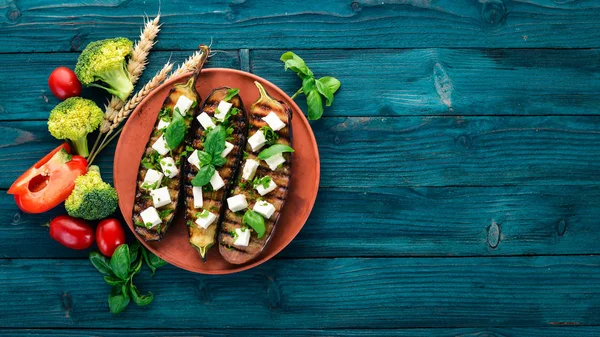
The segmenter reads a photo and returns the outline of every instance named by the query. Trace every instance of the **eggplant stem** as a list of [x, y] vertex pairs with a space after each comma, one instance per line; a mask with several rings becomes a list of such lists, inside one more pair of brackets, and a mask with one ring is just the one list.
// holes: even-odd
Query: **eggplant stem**
[[198, 77], [208, 58], [210, 51], [210, 47], [205, 45], [200, 45], [199, 48], [202, 52], [201, 58], [200, 59], [195, 69], [187, 83], [186, 82], [186, 87], [192, 88], [194, 87]]

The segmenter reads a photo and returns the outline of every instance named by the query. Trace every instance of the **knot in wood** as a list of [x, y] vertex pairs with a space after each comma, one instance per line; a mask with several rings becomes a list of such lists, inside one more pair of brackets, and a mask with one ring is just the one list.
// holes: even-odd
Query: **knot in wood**
[[361, 11], [362, 10], [362, 6], [359, 2], [355, 1], [351, 3], [351, 5], [352, 11], [357, 13]]
[[495, 26], [503, 24], [506, 19], [507, 14], [505, 5], [502, 0], [488, 0], [482, 1], [481, 10], [481, 20], [486, 23], [490, 25]]
[[499, 225], [494, 221], [492, 221], [492, 223], [488, 228], [488, 232], [487, 241], [490, 248], [495, 249], [499, 244], [500, 240], [500, 236], [501, 230]]
[[15, 24], [19, 23], [21, 18], [21, 13], [19, 9], [18, 8], [14, 8], [8, 11], [7, 10], [6, 16], [8, 23]]

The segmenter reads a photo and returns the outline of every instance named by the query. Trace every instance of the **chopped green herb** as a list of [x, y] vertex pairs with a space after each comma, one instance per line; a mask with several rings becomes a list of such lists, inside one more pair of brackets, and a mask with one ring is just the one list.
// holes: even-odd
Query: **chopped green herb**
[[157, 151], [153, 151], [148, 154], [144, 155], [141, 162], [143, 166], [147, 169], [152, 169], [159, 170], [160, 168], [159, 162], [160, 160], [160, 155]]
[[266, 231], [264, 219], [260, 214], [251, 210], [247, 210], [243, 217], [242, 222], [244, 224], [246, 224], [256, 231], [257, 235], [259, 239], [263, 237]]
[[267, 176], [265, 176], [261, 178], [260, 179], [256, 177], [253, 181], [253, 187], [255, 188], [260, 185], [262, 185], [264, 189], [268, 188], [272, 180], [271, 177]]
[[237, 88], [232, 88], [227, 91], [227, 95], [225, 96], [223, 100], [227, 102], [237, 95], [239, 93], [239, 89]]
[[195, 213], [195, 217], [198, 218], [207, 219], [210, 214], [207, 210], [203, 209], [202, 212], [199, 212]]
[[159, 119], [161, 119], [167, 122], [169, 122], [171, 121], [172, 109], [169, 107], [163, 107], [159, 112], [159, 116], [158, 114]]
[[243, 151], [243, 159], [247, 159], [249, 156], [249, 154], [245, 151]]
[[268, 145], [272, 145], [276, 143], [276, 142], [279, 138], [279, 135], [270, 127], [266, 125], [260, 128], [262, 129], [259, 130], [262, 130], [265, 137]]
[[259, 153], [258, 158], [258, 159], [265, 160], [276, 154], [280, 153], [289, 152], [294, 152], [294, 150], [289, 146], [282, 144], [275, 144], [264, 150]]
[[159, 216], [161, 219], [165, 219], [167, 216], [171, 214], [173, 210], [171, 209], [164, 209], [166, 210], [162, 210], [158, 212]]

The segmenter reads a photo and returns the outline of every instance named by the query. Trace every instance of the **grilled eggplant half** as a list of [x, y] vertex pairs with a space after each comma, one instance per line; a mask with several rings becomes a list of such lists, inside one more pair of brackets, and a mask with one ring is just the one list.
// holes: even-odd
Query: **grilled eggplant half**
[[132, 218], [135, 226], [135, 231], [146, 241], [156, 241], [162, 239], [166, 233], [177, 211], [180, 194], [182, 160], [182, 153], [185, 147], [185, 136], [197, 109], [198, 103], [201, 99], [195, 88], [196, 81], [209, 53], [209, 48], [201, 45], [202, 57], [197, 67], [186, 83], [175, 84], [164, 101], [140, 164], [139, 170]]
[[192, 133], [187, 146], [188, 158], [184, 167], [186, 174], [184, 181], [184, 187], [186, 202], [186, 222], [188, 226], [190, 244], [197, 250], [205, 262], [209, 250], [216, 241], [217, 228], [223, 213], [225, 198], [239, 167], [242, 157], [248, 129], [245, 110], [237, 89], [222, 87], [213, 90], [206, 100], [193, 122]]
[[292, 162], [292, 151], [291, 147], [292, 139], [292, 111], [286, 104], [271, 98], [259, 82], [254, 82], [260, 91], [260, 97], [250, 108], [248, 116], [250, 130], [246, 148], [247, 155], [228, 199], [219, 234], [219, 250], [225, 260], [233, 264], [242, 264], [250, 261], [260, 254], [268, 242], [273, 233], [286, 199], [290, 182]]

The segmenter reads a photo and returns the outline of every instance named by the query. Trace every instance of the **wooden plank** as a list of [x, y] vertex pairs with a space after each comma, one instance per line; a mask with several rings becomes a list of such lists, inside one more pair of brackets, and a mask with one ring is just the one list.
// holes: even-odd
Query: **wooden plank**
[[152, 290], [155, 296], [154, 304], [143, 308], [130, 307], [124, 314], [113, 316], [108, 311], [106, 300], [109, 288], [87, 260], [0, 260], [0, 281], [3, 287], [3, 304], [0, 308], [0, 326], [7, 328], [156, 328], [171, 326], [179, 328], [299, 329], [350, 328], [473, 327], [501, 326], [522, 327], [535, 327], [563, 325], [598, 325], [600, 321], [600, 257], [562, 257], [502, 258], [446, 258], [277, 260], [245, 272], [225, 277], [192, 274], [166, 266], [151, 279], [147, 274], [136, 277], [136, 284], [143, 290]]
[[[596, 160], [600, 155], [600, 116], [538, 117], [448, 117], [348, 118], [325, 118], [311, 124], [318, 143], [321, 159], [321, 187], [434, 186], [487, 186], [518, 185], [595, 185], [600, 178], [600, 163]], [[5, 122], [0, 125], [0, 171], [5, 173], [0, 177], [0, 188], [6, 188], [27, 168], [58, 144], [47, 131], [45, 121]], [[109, 179], [112, 169], [112, 155], [108, 152], [98, 162]]]
[[[47, 82], [49, 74], [57, 67], [64, 66], [74, 69], [79, 54], [73, 53], [53, 53], [51, 54], [14, 54], [0, 55], [0, 64], [4, 64], [0, 69], [0, 77], [11, 80], [0, 81], [0, 120], [46, 119], [50, 112], [59, 101], [49, 90]], [[148, 66], [139, 82], [138, 89], [149, 81], [163, 66], [170, 59], [174, 62], [179, 63], [192, 54], [191, 50], [182, 52], [161, 52], [151, 53]], [[207, 67], [222, 67], [239, 69], [239, 57], [237, 51], [223, 51], [210, 58]], [[105, 104], [107, 95], [105, 91], [95, 88], [84, 88], [82, 96], [95, 99], [101, 107]]]
[[588, 337], [600, 334], [600, 327], [554, 327], [552, 328], [471, 328], [449, 329], [440, 328], [420, 329], [372, 329], [350, 330], [333, 329], [323, 330], [296, 330], [286, 329], [284, 333], [282, 330], [250, 330], [232, 329], [181, 331], [173, 330], [104, 330], [60, 330], [12, 329], [0, 330], [0, 336], [7, 337], [25, 336], [30, 337], [50, 337], [54, 336], [69, 337], [88, 337], [92, 336], [119, 337], [125, 334], [129, 337], [182, 337], [193, 336], [216, 337], [251, 337], [280, 336], [284, 335], [292, 337], [334, 336], [347, 337], [428, 337], [432, 336], [443, 337], [471, 337], [482, 336], [505, 337], [536, 337], [540, 336], [551, 337]]
[[[309, 220], [298, 236], [278, 257], [285, 258], [372, 256], [377, 257], [402, 256], [482, 256], [584, 254], [600, 254], [597, 220], [600, 216], [596, 201], [600, 199], [600, 187], [561, 186], [481, 188], [324, 188], [320, 190], [317, 202]], [[61, 205], [50, 213], [36, 215], [20, 213], [8, 195], [0, 194], [0, 258], [87, 258], [89, 251], [75, 251], [63, 247], [49, 238], [46, 228], [39, 226], [56, 215], [65, 213]]]
[[374, 48], [473, 47], [496, 47], [509, 48], [552, 47], [600, 47], [600, 32], [597, 28], [597, 19], [600, 14], [600, 4], [594, 1], [554, 2], [543, 0], [499, 2], [461, 0], [449, 2], [441, 1], [359, 1], [337, 0], [324, 3], [320, 1], [284, 1], [274, 8], [268, 0], [231, 2], [222, 0], [204, 1], [201, 6], [178, 2], [148, 3], [140, 0], [134, 1], [110, 0], [100, 4], [86, 0], [61, 4], [50, 4], [44, 0], [31, 0], [26, 2], [8, 1], [0, 9], [0, 52], [66, 51], [83, 49], [90, 41], [115, 36], [137, 37], [144, 15], [156, 13], [160, 7], [164, 23], [157, 47], [164, 50], [179, 49], [192, 49], [202, 42], [207, 43], [212, 37], [215, 48]]
[[[600, 55], [600, 50], [492, 49], [436, 49], [409, 50], [388, 49], [366, 50], [296, 50], [317, 76], [333, 76], [339, 79], [342, 85], [332, 106], [326, 108], [325, 116], [343, 117], [429, 115], [582, 115], [586, 114], [597, 115], [600, 99], [596, 92], [600, 85], [600, 69], [596, 65]], [[284, 72], [280, 56], [286, 50], [252, 50], [250, 68], [252, 72], [274, 83], [291, 95], [301, 87], [301, 80], [292, 71]], [[296, 100], [306, 112], [305, 97], [301, 96]]]
[[[324, 50], [295, 50], [303, 57], [318, 76], [329, 75], [338, 77], [342, 82], [342, 89], [337, 93], [335, 103], [326, 109], [325, 116], [342, 117], [429, 115], [598, 115], [599, 98], [596, 88], [600, 87], [600, 69], [595, 65], [600, 57], [600, 50], [477, 50], [471, 49], [365, 50], [358, 52], [328, 49]], [[0, 120], [45, 119], [58, 101], [48, 90], [47, 77], [55, 67], [63, 65], [74, 67], [78, 53], [53, 53], [49, 54], [0, 54], [0, 63], [7, 66], [0, 68], [0, 77], [10, 79], [20, 78], [20, 81], [4, 81], [0, 83]], [[290, 95], [300, 87], [301, 81], [292, 71], [284, 72], [279, 57], [285, 50], [241, 50], [245, 69], [253, 72], [278, 85]], [[171, 56], [174, 61], [182, 61], [190, 52], [153, 52], [149, 68], [140, 83], [145, 83]], [[209, 67], [241, 68], [240, 59], [237, 51], [217, 52], [208, 62]], [[105, 94], [99, 90], [86, 90], [85, 95], [95, 94], [99, 103], [103, 103]], [[296, 100], [306, 112], [305, 99], [301, 96]], [[368, 66], [375, 62], [377, 67]]]

